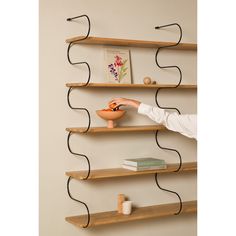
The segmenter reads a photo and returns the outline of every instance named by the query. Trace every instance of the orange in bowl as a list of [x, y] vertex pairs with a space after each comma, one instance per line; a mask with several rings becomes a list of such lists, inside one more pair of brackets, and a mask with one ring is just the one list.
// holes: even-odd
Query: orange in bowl
[[[111, 103], [110, 105], [109, 103], [109, 108], [113, 110], [115, 107], [116, 109], [117, 104], [115, 103]], [[118, 107], [117, 109], [119, 109]]]

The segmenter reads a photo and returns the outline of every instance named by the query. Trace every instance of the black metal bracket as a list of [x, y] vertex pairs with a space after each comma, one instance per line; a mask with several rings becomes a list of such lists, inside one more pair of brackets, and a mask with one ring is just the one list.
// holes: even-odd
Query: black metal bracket
[[179, 209], [177, 213], [174, 213], [174, 215], [179, 215], [181, 213], [182, 209], [182, 200], [180, 196], [177, 192], [163, 188], [160, 186], [158, 181], [157, 176], [159, 174], [155, 173], [155, 181], [159, 189], [163, 190], [164, 191], [172, 193], [176, 195], [177, 195], [178, 199], [179, 197], [180, 204]]
[[181, 155], [178, 150], [170, 148], [163, 147], [159, 144], [158, 139], [158, 132], [160, 131], [156, 130], [155, 137], [156, 143], [159, 148], [164, 150], [173, 151], [177, 153], [179, 157], [179, 164], [178, 168], [173, 172], [177, 172], [181, 169], [182, 165], [182, 159]]
[[87, 228], [89, 226], [90, 220], [90, 214], [89, 209], [86, 203], [79, 200], [75, 198], [71, 195], [70, 188], [70, 182], [72, 178], [73, 177], [69, 177], [67, 181], [67, 192], [70, 198], [73, 200], [82, 204], [86, 207], [87, 213], [87, 222], [83, 227], [83, 228]]
[[77, 107], [73, 107], [70, 102], [70, 96], [71, 92], [73, 89], [71, 86], [68, 90], [67, 97], [67, 102], [69, 107], [74, 110], [82, 110], [86, 112], [88, 116], [89, 122], [88, 120], [88, 125], [85, 131], [83, 132], [85, 133], [89, 130], [91, 123], [91, 117], [89, 111], [85, 108]]
[[164, 109], [176, 110], [178, 113], [178, 114], [182, 114], [181, 113], [178, 108], [174, 107], [164, 107], [159, 105], [157, 97], [160, 90], [164, 88], [158, 88], [155, 94], [155, 100], [156, 104], [159, 108]]
[[[162, 69], [171, 68], [175, 68], [179, 71], [180, 77], [178, 84], [174, 87], [172, 88], [176, 88], [181, 84], [182, 78], [182, 73], [181, 69], [177, 66], [161, 66], [158, 62], [157, 57], [161, 49], [166, 48], [174, 47], [178, 45], [179, 45], [180, 42], [182, 38], [182, 30], [181, 26], [177, 23], [172, 23], [174, 24], [169, 24], [155, 27], [155, 29], [159, 29], [172, 26], [177, 26], [179, 28], [180, 32], [180, 34], [178, 42], [174, 44], [160, 47], [157, 50], [155, 56], [155, 61], [157, 66]], [[157, 96], [160, 90], [164, 88], [158, 88], [156, 92], [155, 97], [156, 104], [159, 108], [166, 109], [176, 110], [179, 114], [181, 114], [179, 110], [177, 108], [171, 107], [164, 107], [160, 106], [157, 100]]]
[[71, 58], [70, 57], [70, 50], [73, 45], [74, 44], [80, 41], [87, 39], [90, 33], [91, 24], [90, 21], [89, 17], [86, 15], [82, 15], [74, 17], [71, 18], [67, 18], [67, 21], [72, 21], [72, 20], [84, 17], [88, 20], [88, 30], [86, 36], [84, 36], [84, 37], [73, 41], [69, 43], [67, 50], [67, 58], [68, 62], [72, 65], [78, 65], [85, 64], [87, 66], [89, 74], [88, 77], [87, 82], [83, 85], [81, 86], [87, 86], [89, 83], [91, 75], [91, 70], [89, 64], [86, 62], [72, 62]]
[[[179, 167], [175, 170], [172, 172], [179, 172], [180, 168], [181, 170], [182, 164], [182, 159], [181, 155], [178, 150], [170, 148], [163, 147], [159, 144], [158, 139], [158, 134], [159, 130], [156, 130], [155, 137], [156, 143], [159, 148], [164, 150], [173, 151], [177, 153], [179, 157]], [[182, 201], [180, 195], [178, 193], [171, 190], [165, 189], [161, 187], [160, 186], [157, 179], [157, 173], [155, 173], [155, 180], [157, 185], [161, 190], [166, 191], [171, 193], [176, 194], [179, 199], [180, 203], [179, 211], [176, 213], [174, 214], [176, 215], [180, 214], [182, 209]]]
[[[180, 36], [178, 42], [174, 44], [166, 46], [159, 47], [156, 52], [155, 57], [155, 61], [157, 66], [161, 69], [172, 68], [176, 68], [179, 72], [180, 76], [178, 84], [172, 88], [176, 88], [181, 84], [182, 78], [182, 73], [181, 69], [177, 66], [161, 66], [158, 62], [157, 57], [161, 49], [166, 48], [174, 47], [178, 45], [180, 42], [182, 38], [182, 29], [180, 25], [176, 23], [174, 23], [172, 24], [164, 25], [155, 27], [155, 29], [159, 29], [172, 26], [176, 26], [179, 28], [180, 32]], [[182, 165], [182, 159], [181, 155], [178, 150], [170, 148], [163, 147], [159, 144], [158, 139], [158, 129], [155, 134], [155, 138], [157, 146], [162, 149], [164, 150], [173, 151], [177, 153], [179, 157], [179, 165], [177, 169], [172, 172], [177, 172], [181, 169]], [[169, 192], [176, 195], [178, 198], [180, 202], [180, 206], [178, 212], [175, 213], [175, 215], [179, 215], [181, 213], [182, 209], [182, 200], [180, 196], [177, 192], [163, 188], [160, 186], [157, 178], [158, 173], [155, 173], [155, 181], [159, 189], [160, 189], [164, 191]], [[159, 91], [164, 88], [158, 88], [155, 95], [155, 101], [157, 106], [162, 109], [169, 109], [176, 110], [180, 115], [181, 113], [177, 108], [173, 107], [163, 107], [159, 105], [157, 98]]]
[[159, 29], [167, 27], [174, 26], [174, 25], [178, 27], [180, 31], [180, 36], [178, 42], [172, 45], [163, 46], [158, 48], [156, 52], [155, 59], [157, 66], [162, 69], [171, 68], [175, 68], [179, 71], [180, 75], [180, 79], [178, 83], [174, 88], [177, 88], [180, 84], [182, 80], [182, 73], [181, 69], [177, 66], [161, 66], [158, 62], [157, 57], [161, 49], [166, 48], [174, 47], [178, 45], [179, 45], [180, 42], [182, 38], [182, 30], [181, 26], [177, 23], [172, 23], [174, 24], [169, 24], [155, 27], [155, 29]]
[[70, 146], [70, 138], [72, 134], [72, 132], [69, 132], [68, 136], [67, 137], [67, 145], [68, 149], [71, 154], [85, 158], [87, 162], [88, 166], [88, 171], [86, 177], [83, 178], [83, 180], [85, 180], [89, 178], [91, 168], [89, 159], [86, 155], [74, 152], [72, 150]]

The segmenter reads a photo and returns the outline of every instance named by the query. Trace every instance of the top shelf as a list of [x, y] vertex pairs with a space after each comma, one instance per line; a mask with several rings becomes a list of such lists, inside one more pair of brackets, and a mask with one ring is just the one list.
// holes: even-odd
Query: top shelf
[[[82, 39], [86, 36], [77, 36], [79, 37], [75, 37], [67, 39], [66, 42], [69, 43], [73, 42], [76, 44], [87, 44], [102, 45], [125, 46], [134, 47], [153, 48], [157, 48], [165, 46], [168, 46], [176, 44], [175, 42], [153, 41], [139, 40], [123, 39], [109, 38], [93, 37], [89, 37], [83, 40]], [[197, 44], [189, 43], [181, 43], [177, 46], [169, 49], [188, 50], [197, 50]]]

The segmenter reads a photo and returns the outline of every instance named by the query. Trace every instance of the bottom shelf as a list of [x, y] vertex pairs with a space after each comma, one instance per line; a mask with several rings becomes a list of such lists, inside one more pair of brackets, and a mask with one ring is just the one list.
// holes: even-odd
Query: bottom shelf
[[[121, 214], [116, 211], [104, 212], [92, 214], [90, 216], [90, 223], [88, 227], [92, 227], [96, 226], [103, 225], [118, 223], [133, 221], [145, 219], [162, 217], [174, 215], [179, 209], [179, 203], [173, 203], [169, 204], [165, 204], [149, 206], [137, 208], [133, 209], [131, 215], [125, 215]], [[81, 228], [86, 224], [87, 220], [87, 215], [82, 215], [81, 216], [77, 216], [67, 217], [64, 219], [75, 226]], [[187, 202], [183, 202], [183, 206], [182, 211], [180, 215], [188, 213], [192, 213], [197, 212], [197, 201], [185, 201]]]

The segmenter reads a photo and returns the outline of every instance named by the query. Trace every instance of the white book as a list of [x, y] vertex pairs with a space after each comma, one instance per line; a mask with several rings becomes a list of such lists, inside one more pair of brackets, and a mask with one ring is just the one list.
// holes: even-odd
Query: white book
[[152, 170], [166, 169], [167, 167], [167, 165], [163, 164], [165, 165], [153, 166], [137, 167], [123, 164], [122, 167], [122, 168], [131, 170], [135, 171], [139, 171]]

